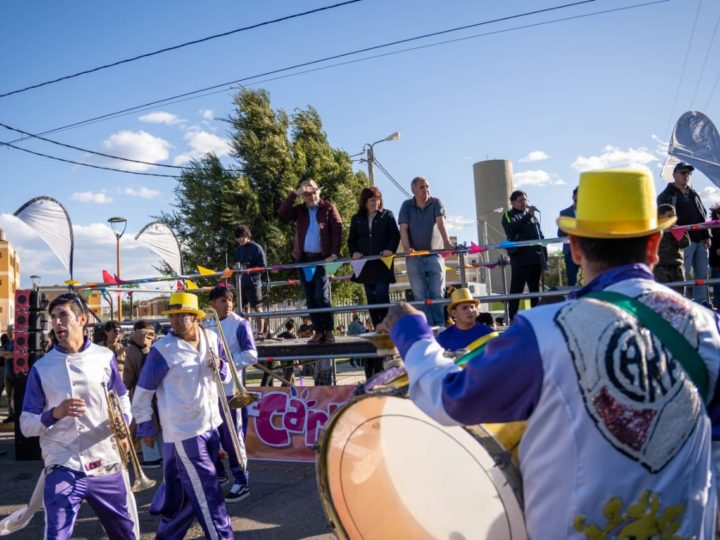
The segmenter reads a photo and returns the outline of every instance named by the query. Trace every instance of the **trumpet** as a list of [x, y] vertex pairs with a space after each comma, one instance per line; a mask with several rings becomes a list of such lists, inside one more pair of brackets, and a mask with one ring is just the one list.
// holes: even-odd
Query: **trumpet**
[[207, 307], [206, 311], [212, 314], [217, 330], [219, 336], [229, 360], [228, 362], [235, 389], [233, 397], [228, 400], [229, 407], [237, 409], [244, 407], [258, 400], [258, 396], [247, 391], [243, 384], [239, 373], [232, 358], [232, 354], [222, 328], [220, 319], [215, 309]]
[[[142, 470], [138, 457], [132, 442], [132, 436], [129, 428], [124, 418], [119, 398], [115, 390], [108, 390], [106, 384], [103, 383], [104, 390], [108, 408], [108, 412], [109, 426], [113, 434], [123, 466], [128, 467], [128, 462], [132, 465], [134, 476], [134, 482], [131, 488], [131, 492], [139, 492], [153, 487], [156, 483], [156, 481], [147, 477]], [[122, 441], [127, 441], [128, 445], [127, 450]]]

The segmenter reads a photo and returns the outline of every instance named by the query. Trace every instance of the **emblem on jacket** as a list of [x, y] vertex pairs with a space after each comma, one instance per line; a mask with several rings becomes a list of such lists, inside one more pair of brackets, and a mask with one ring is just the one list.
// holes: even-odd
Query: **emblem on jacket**
[[[681, 365], [677, 363], [661, 342], [631, 316], [609, 304], [591, 299], [582, 299], [567, 305], [558, 312], [555, 319], [566, 339], [578, 379], [579, 388], [587, 411], [602, 434], [615, 448], [653, 472], [659, 472], [678, 453], [695, 427], [701, 408], [700, 398]], [[640, 298], [682, 332], [684, 328], [693, 328], [688, 322], [692, 315], [691, 308], [675, 295], [657, 293]], [[687, 336], [693, 346], [697, 348], [697, 335]]]

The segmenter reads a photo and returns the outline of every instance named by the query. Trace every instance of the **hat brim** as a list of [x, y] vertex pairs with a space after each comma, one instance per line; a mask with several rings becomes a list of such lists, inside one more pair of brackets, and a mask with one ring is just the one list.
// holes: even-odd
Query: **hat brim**
[[560, 230], [570, 235], [582, 237], [602, 239], [613, 239], [632, 238], [650, 235], [663, 230], [675, 224], [677, 217], [675, 216], [660, 219], [655, 228], [636, 230], [598, 230], [579, 227], [576, 217], [561, 216], [557, 218], [556, 222]]
[[206, 314], [203, 311], [190, 308], [181, 308], [177, 309], [167, 310], [162, 312], [163, 315], [183, 314], [187, 314], [196, 315], [200, 319], [204, 319]]
[[691, 165], [687, 165], [686, 163], [686, 165], [682, 167], [676, 168], [673, 171], [673, 173], [684, 170], [688, 170], [691, 172], [695, 170], [695, 167]]
[[468, 300], [464, 300], [449, 304], [448, 309], [448, 311], [450, 311], [461, 304], [466, 303], [472, 303], [476, 306], [477, 306], [481, 303], [477, 300], [475, 299], [466, 299]]

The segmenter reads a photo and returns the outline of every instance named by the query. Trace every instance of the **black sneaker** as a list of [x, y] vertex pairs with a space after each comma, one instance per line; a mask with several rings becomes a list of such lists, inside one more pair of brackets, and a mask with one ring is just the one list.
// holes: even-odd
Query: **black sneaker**
[[217, 477], [218, 481], [221, 486], [224, 486], [229, 483], [230, 479], [227, 475], [226, 473], [225, 475], [219, 476]]
[[225, 497], [225, 502], [230, 503], [242, 501], [250, 495], [250, 491], [247, 485], [234, 484], [230, 489]]
[[14, 418], [13, 416], [9, 416], [1, 422], [4, 424], [6, 424], [14, 422]]
[[146, 461], [142, 463], [142, 468], [149, 469], [156, 469], [162, 467], [162, 459], [158, 459], [156, 460]]

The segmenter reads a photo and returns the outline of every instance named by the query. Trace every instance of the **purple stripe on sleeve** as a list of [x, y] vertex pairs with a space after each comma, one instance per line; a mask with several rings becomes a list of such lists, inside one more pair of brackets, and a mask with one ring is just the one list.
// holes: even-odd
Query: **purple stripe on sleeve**
[[407, 352], [414, 343], [420, 340], [434, 340], [433, 333], [424, 316], [419, 313], [414, 315], [406, 315], [394, 324], [391, 330], [391, 338], [399, 352], [401, 357], [405, 358]]
[[443, 381], [443, 406], [449, 416], [461, 424], [495, 423], [524, 420], [532, 413], [540, 398], [543, 381], [543, 368], [536, 337], [530, 324], [521, 316], [517, 316], [508, 330], [488, 343], [482, 355], [471, 360], [463, 371], [448, 374]]
[[52, 416], [53, 408], [42, 413], [41, 417], [41, 421], [44, 426], [46, 427], [50, 427], [55, 424], [58, 420]]
[[169, 370], [167, 363], [163, 357], [157, 349], [153, 347], [148, 354], [142, 368], [137, 386], [150, 390], [157, 390], [166, 374]]
[[240, 349], [240, 351], [256, 350], [256, 346], [249, 321], [244, 319], [239, 322], [237, 329], [236, 334]]
[[115, 390], [118, 396], [122, 396], [128, 393], [127, 389], [119, 372], [117, 360], [113, 354], [113, 360], [111, 363], [111, 373], [108, 386], [108, 390]]
[[35, 367], [33, 366], [30, 371], [27, 380], [23, 404], [23, 411], [38, 415], [42, 414], [44, 410], [46, 402], [46, 397], [42, 385], [39, 374]]
[[139, 423], [136, 428], [136, 437], [151, 437], [156, 435], [157, 431], [154, 422], [151, 420]]

